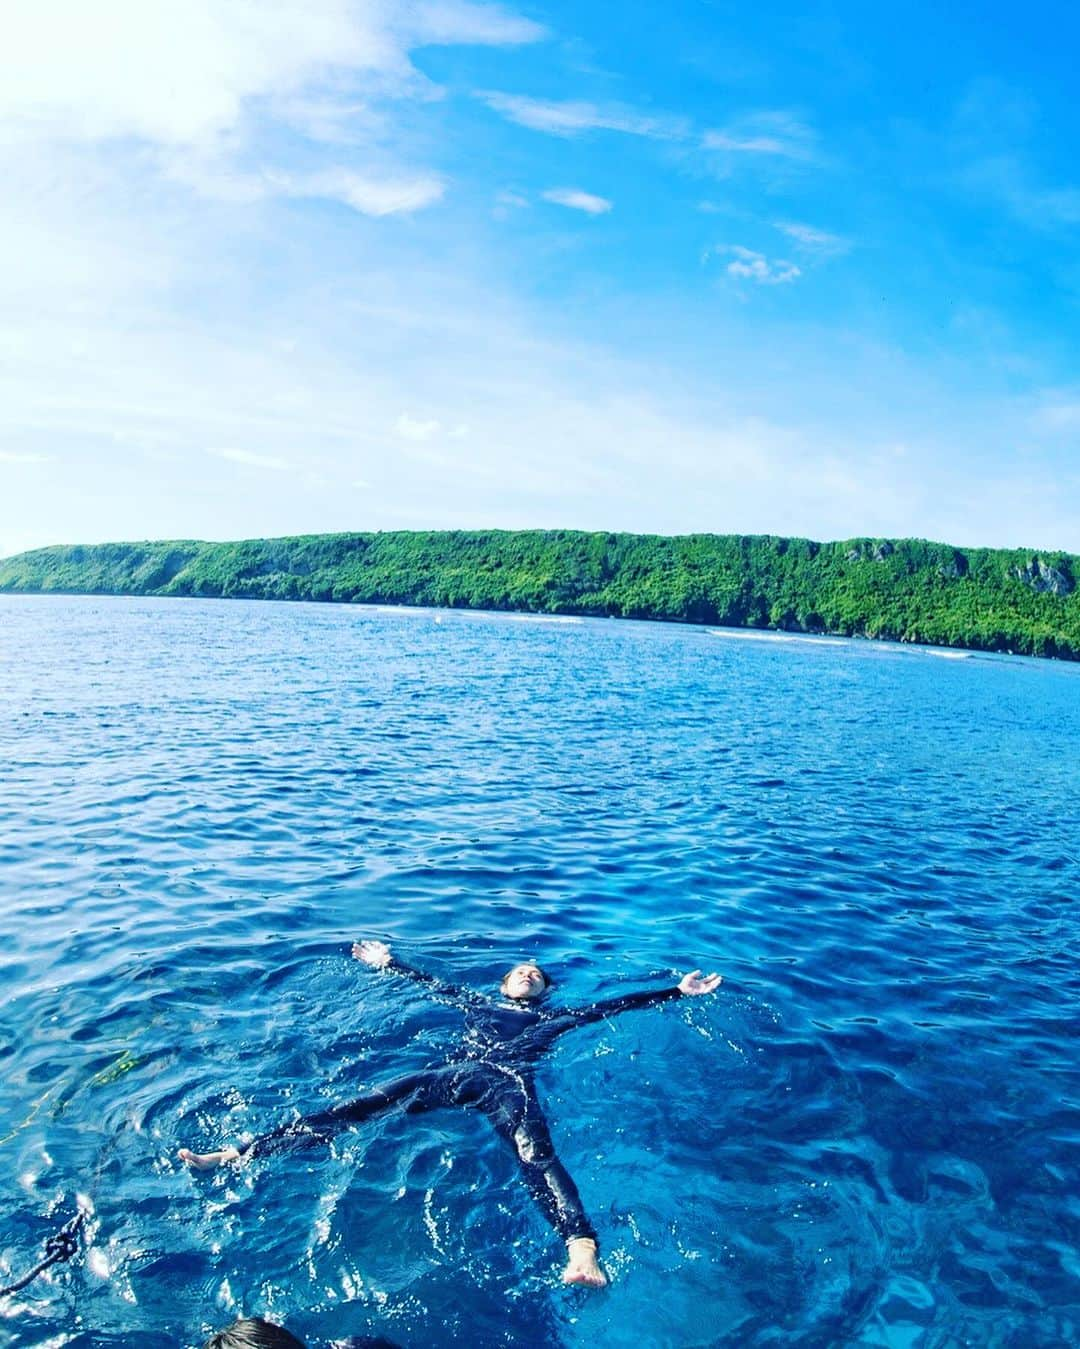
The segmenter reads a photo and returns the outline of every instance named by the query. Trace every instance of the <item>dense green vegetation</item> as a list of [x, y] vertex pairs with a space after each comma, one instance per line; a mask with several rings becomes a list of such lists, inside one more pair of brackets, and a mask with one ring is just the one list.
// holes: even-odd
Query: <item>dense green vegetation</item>
[[86, 593], [391, 603], [626, 617], [850, 635], [1080, 659], [1080, 595], [1075, 591], [1076, 558], [1062, 553], [958, 548], [924, 541], [859, 539], [825, 544], [771, 536], [663, 536], [555, 531], [451, 531], [323, 535], [232, 543], [166, 542], [50, 547], [0, 561], [0, 591]]

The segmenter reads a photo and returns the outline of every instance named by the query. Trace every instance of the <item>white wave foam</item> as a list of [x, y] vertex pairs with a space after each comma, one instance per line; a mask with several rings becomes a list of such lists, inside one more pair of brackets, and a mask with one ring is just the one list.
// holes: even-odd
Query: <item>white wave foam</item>
[[784, 644], [806, 644], [816, 646], [848, 646], [852, 639], [819, 637], [811, 634], [797, 634], [775, 631], [728, 629], [724, 628], [714, 629], [708, 628], [706, 633], [711, 636], [737, 640]]

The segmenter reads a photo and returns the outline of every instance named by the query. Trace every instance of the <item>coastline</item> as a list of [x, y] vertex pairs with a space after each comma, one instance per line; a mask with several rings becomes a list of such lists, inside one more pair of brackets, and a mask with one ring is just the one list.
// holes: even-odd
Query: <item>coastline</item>
[[675, 623], [745, 632], [893, 641], [943, 649], [1080, 660], [1080, 599], [1074, 582], [1076, 558], [1062, 552], [963, 548], [920, 540], [857, 539], [826, 543], [775, 536], [696, 535], [670, 536], [532, 530], [400, 532], [303, 536], [224, 543], [176, 541], [54, 546], [0, 560], [0, 593], [231, 598], [434, 608], [561, 620], [604, 617]]

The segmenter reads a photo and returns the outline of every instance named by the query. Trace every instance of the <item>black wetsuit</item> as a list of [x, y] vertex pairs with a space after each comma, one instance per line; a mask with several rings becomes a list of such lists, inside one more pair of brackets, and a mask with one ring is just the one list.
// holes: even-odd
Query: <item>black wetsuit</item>
[[535, 1090], [534, 1074], [537, 1061], [562, 1033], [621, 1012], [646, 1007], [680, 996], [678, 987], [620, 995], [580, 1009], [548, 1009], [530, 1002], [493, 1002], [393, 960], [387, 968], [430, 987], [465, 1010], [467, 1029], [461, 1046], [444, 1065], [409, 1074], [352, 1101], [283, 1126], [254, 1141], [242, 1150], [276, 1151], [308, 1141], [327, 1140], [342, 1128], [368, 1119], [396, 1105], [411, 1114], [453, 1105], [478, 1109], [488, 1117], [498, 1134], [514, 1148], [525, 1180], [546, 1219], [565, 1241], [584, 1236], [596, 1240], [596, 1232], [585, 1214], [576, 1185], [554, 1151], [545, 1115]]

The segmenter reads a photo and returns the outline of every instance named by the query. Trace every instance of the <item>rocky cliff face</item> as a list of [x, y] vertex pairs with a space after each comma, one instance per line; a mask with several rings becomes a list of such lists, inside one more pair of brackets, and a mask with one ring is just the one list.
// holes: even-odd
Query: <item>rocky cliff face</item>
[[1073, 580], [1062, 571], [1050, 566], [1036, 555], [1024, 568], [1016, 567], [1013, 574], [1022, 582], [1038, 593], [1051, 593], [1061, 596], [1070, 594], [1076, 588]]
[[938, 573], [944, 580], [959, 580], [968, 573], [968, 563], [966, 558], [962, 553], [956, 552], [951, 558], [941, 563], [938, 567]]

